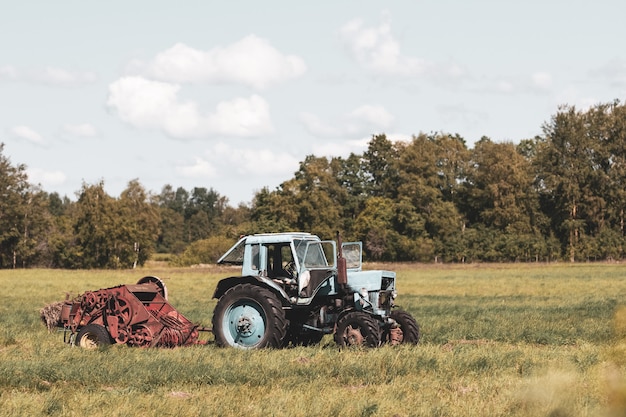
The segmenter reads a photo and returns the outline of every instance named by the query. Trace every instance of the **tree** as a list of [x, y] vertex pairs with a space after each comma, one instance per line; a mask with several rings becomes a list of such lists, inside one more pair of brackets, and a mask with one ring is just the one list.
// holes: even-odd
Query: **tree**
[[136, 178], [129, 182], [126, 189], [122, 193], [116, 203], [119, 214], [116, 241], [117, 255], [120, 260], [121, 265], [125, 267], [143, 265], [154, 251], [156, 243], [160, 230], [161, 219], [158, 210], [151, 202], [148, 194]]
[[9, 158], [3, 155], [4, 144], [0, 142], [0, 268], [23, 266], [21, 257], [25, 248], [24, 236], [27, 216], [27, 204], [29, 197], [29, 190], [30, 186], [27, 180], [26, 167], [22, 165], [13, 166]]
[[325, 157], [317, 157], [310, 155], [305, 158], [293, 178], [282, 183], [277, 190], [271, 192], [265, 188], [255, 196], [252, 211], [252, 217], [262, 229], [276, 231], [298, 230], [307, 231], [328, 238], [332, 237], [337, 230], [345, 230], [345, 217], [343, 211], [343, 206], [347, 201], [347, 193], [336, 177], [342, 166], [336, 158], [330, 161]]
[[368, 184], [367, 182], [366, 193], [373, 196], [379, 196], [393, 198], [397, 197], [397, 192], [398, 168], [395, 166], [398, 159], [398, 151], [393, 143], [383, 134], [378, 135], [374, 135], [368, 145], [368, 149], [364, 152], [363, 159], [364, 170], [367, 174]]
[[550, 122], [543, 126], [545, 138], [538, 148], [536, 162], [544, 207], [553, 213], [553, 228], [567, 250], [570, 261], [587, 258], [593, 241], [598, 234], [607, 227], [618, 227], [623, 236], [623, 227], [612, 224], [614, 222], [622, 223], [626, 193], [623, 191], [625, 174], [624, 155], [626, 111], [616, 102], [611, 104], [602, 104], [595, 106], [586, 112], [579, 111], [574, 106], [562, 106]]
[[424, 227], [434, 244], [434, 259], [455, 260], [459, 257], [459, 236], [464, 230], [464, 220], [457, 207], [458, 192], [459, 184], [463, 178], [464, 167], [467, 151], [463, 139], [456, 135], [437, 134], [429, 136], [422, 133], [406, 144], [397, 144], [398, 160], [396, 165], [398, 173], [397, 188], [398, 200], [407, 199], [424, 219]]
[[119, 263], [114, 254], [116, 227], [116, 218], [117, 214], [114, 201], [104, 190], [104, 184], [102, 181], [94, 185], [83, 184], [78, 198], [74, 220], [74, 229], [75, 241], [72, 254], [72, 267], [89, 268], [119, 267]]
[[72, 267], [91, 268], [128, 268], [143, 264], [153, 251], [158, 234], [161, 220], [156, 209], [149, 203], [147, 194], [137, 180], [132, 180], [122, 193], [119, 199], [115, 199], [106, 194], [103, 182], [93, 185], [84, 184], [76, 204], [74, 223], [75, 242], [70, 253], [69, 261]]

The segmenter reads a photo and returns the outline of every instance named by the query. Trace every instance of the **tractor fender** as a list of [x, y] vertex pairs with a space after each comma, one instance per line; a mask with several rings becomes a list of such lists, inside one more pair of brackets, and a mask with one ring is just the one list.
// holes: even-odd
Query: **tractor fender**
[[235, 286], [241, 284], [246, 283], [263, 287], [268, 289], [277, 295], [281, 302], [284, 308], [291, 306], [288, 295], [286, 293], [280, 286], [271, 280], [257, 276], [236, 276], [222, 279], [218, 283], [212, 298], [219, 299], [226, 291]]
[[385, 321], [384, 320], [383, 317], [377, 314], [374, 314], [370, 312], [362, 310], [360, 310], [354, 307], [347, 307], [339, 313], [338, 317], [337, 315], [336, 323], [340, 321], [344, 316], [351, 312], [355, 312], [357, 311], [365, 313], [371, 316], [377, 320], [381, 322]]

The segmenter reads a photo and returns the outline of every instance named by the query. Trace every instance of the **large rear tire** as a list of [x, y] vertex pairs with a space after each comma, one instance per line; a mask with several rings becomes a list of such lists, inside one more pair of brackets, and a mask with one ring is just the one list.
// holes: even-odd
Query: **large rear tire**
[[228, 346], [246, 349], [265, 348], [278, 348], [282, 346], [286, 335], [287, 323], [284, 310], [277, 296], [268, 289], [250, 284], [239, 284], [226, 291], [219, 300], [215, 308], [212, 321], [214, 335], [216, 344], [223, 347]]
[[377, 320], [369, 314], [357, 311], [346, 313], [338, 322], [334, 338], [336, 343], [342, 347], [358, 346], [371, 347], [376, 347], [380, 345], [381, 338], [380, 327]]
[[77, 335], [75, 344], [86, 349], [95, 349], [99, 347], [109, 345], [114, 342], [105, 327], [97, 324], [88, 324], [80, 329]]

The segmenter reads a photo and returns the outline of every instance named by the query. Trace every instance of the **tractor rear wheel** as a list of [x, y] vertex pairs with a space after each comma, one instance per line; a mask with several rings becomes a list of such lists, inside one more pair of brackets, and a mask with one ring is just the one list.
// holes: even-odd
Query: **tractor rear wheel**
[[335, 336], [335, 341], [338, 345], [343, 347], [352, 346], [356, 346], [375, 347], [379, 346], [381, 339], [380, 328], [377, 320], [370, 315], [359, 311], [354, 311], [346, 314], [338, 321]]
[[[400, 328], [402, 332], [402, 339], [399, 343], [406, 344], [418, 344], [420, 339], [420, 331], [419, 326], [415, 319], [410, 314], [405, 311], [401, 310], [395, 310], [391, 312], [390, 317], [396, 321]], [[385, 341], [390, 342], [389, 338]]]
[[231, 288], [221, 296], [214, 310], [212, 322], [215, 341], [218, 346], [229, 346], [247, 349], [260, 348], [277, 348], [282, 346], [286, 334], [287, 324], [285, 313], [279, 300], [276, 295], [266, 288], [250, 284], [240, 284]]
[[96, 324], [88, 324], [80, 329], [77, 335], [75, 344], [82, 348], [91, 349], [95, 349], [101, 346], [109, 345], [113, 342], [110, 335], [104, 326]]

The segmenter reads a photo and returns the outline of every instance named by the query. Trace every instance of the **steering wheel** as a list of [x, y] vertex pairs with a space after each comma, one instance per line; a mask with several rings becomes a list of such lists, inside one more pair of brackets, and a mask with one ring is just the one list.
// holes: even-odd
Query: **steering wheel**
[[296, 278], [297, 274], [297, 271], [296, 266], [294, 261], [290, 261], [285, 265], [284, 269], [292, 278]]

